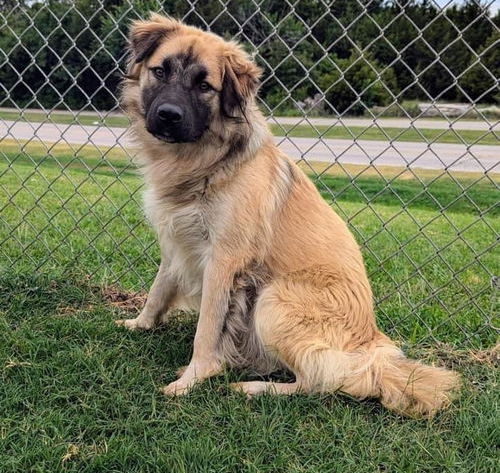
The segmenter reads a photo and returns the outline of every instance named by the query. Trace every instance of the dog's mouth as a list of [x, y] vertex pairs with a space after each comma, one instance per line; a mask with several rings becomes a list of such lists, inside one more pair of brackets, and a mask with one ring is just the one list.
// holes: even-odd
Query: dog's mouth
[[147, 130], [149, 133], [157, 139], [165, 143], [173, 144], [186, 143], [194, 143], [198, 141], [202, 137], [203, 133], [191, 138], [185, 138], [175, 137], [167, 133], [160, 133]]
[[166, 134], [162, 134], [153, 132], [148, 132], [151, 134], [160, 141], [170, 143], [177, 143], [181, 142], [181, 141], [175, 138], [170, 135]]

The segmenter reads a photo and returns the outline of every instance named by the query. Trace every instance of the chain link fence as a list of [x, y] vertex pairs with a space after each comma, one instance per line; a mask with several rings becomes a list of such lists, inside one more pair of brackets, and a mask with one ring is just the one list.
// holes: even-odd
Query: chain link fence
[[171, 14], [190, 23], [244, 42], [263, 69], [260, 104], [275, 134], [277, 143], [302, 166], [337, 212], [348, 221], [364, 251], [375, 292], [379, 318], [387, 331], [417, 344], [441, 341], [462, 348], [485, 347], [496, 343], [498, 332], [496, 316], [498, 260], [498, 129], [499, 16], [497, 2], [367, 1], [280, 0], [194, 1], [181, 0], [169, 2], [55, 1], [0, 1], [0, 252], [2, 270], [35, 273], [81, 271], [98, 284], [117, 284], [130, 289], [148, 288], [158, 264], [158, 247], [140, 212], [141, 182], [132, 164], [134, 151], [127, 146], [126, 121], [117, 107], [117, 87], [124, 69], [127, 28], [131, 20], [155, 11]]

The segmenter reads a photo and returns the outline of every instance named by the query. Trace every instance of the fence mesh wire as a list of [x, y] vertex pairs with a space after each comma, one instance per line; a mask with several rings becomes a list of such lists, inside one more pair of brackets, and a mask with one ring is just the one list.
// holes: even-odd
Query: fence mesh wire
[[[278, 144], [307, 171], [337, 212], [348, 222], [363, 250], [374, 287], [379, 316], [386, 330], [418, 343], [440, 340], [464, 347], [491, 345], [496, 339], [499, 327], [495, 318], [497, 292], [495, 246], [498, 237], [497, 198], [499, 153], [496, 115], [482, 102], [498, 100], [498, 49], [499, 27], [494, 3], [471, 3], [477, 16], [467, 24], [457, 24], [453, 2], [425, 2], [418, 17], [410, 13], [416, 2], [326, 1], [181, 1], [173, 2], [0, 2], [0, 154], [1, 158], [0, 249], [3, 269], [35, 272], [83, 270], [98, 283], [148, 288], [159, 260], [156, 245], [140, 214], [141, 182], [134, 172], [133, 153], [127, 144], [125, 120], [116, 105], [117, 85], [124, 70], [127, 25], [150, 10], [176, 14], [186, 21], [244, 42], [263, 69], [261, 106], [274, 130]], [[471, 32], [478, 21], [489, 28], [491, 38], [479, 48]], [[438, 48], [434, 36], [444, 26], [453, 33]], [[453, 108], [453, 116], [442, 103], [452, 95], [461, 99], [462, 105]], [[416, 67], [409, 58], [424, 51], [427, 59]], [[453, 58], [463, 53], [470, 59], [459, 66]], [[398, 34], [406, 35], [404, 43], [393, 41]], [[339, 8], [349, 9], [349, 15], [338, 15]], [[410, 105], [403, 103], [406, 97], [417, 97]], [[435, 13], [425, 17], [425, 5]], [[360, 41], [360, 29], [368, 32]], [[385, 63], [376, 60], [384, 52]], [[480, 91], [474, 81], [483, 80]], [[400, 70], [397, 82], [393, 70]], [[425, 118], [432, 111], [435, 119]]]

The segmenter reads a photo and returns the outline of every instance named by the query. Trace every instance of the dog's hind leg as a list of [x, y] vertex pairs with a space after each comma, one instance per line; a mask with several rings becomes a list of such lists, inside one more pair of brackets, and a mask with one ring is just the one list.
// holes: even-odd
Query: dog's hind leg
[[367, 323], [362, 335], [352, 336], [356, 329], [356, 305], [353, 301], [348, 307], [352, 312], [348, 313], [350, 327], [346, 327], [342, 294], [342, 286], [336, 285], [337, 292], [335, 298], [329, 298], [329, 289], [299, 280], [277, 280], [262, 290], [256, 303], [254, 315], [254, 325], [257, 337], [262, 345], [267, 357], [292, 371], [296, 379], [296, 383], [270, 383], [260, 382], [238, 383], [232, 387], [251, 395], [266, 392], [280, 394], [290, 394], [298, 391], [307, 393], [344, 390], [358, 397], [366, 397], [378, 394], [372, 388], [371, 383], [365, 381], [370, 359], [354, 351], [345, 351], [354, 338], [362, 345], [371, 340], [375, 333], [371, 324]]
[[291, 384], [268, 383], [240, 383], [240, 389], [251, 395], [266, 391], [287, 394], [299, 390], [305, 392], [343, 392], [358, 399], [379, 398], [386, 407], [409, 416], [431, 416], [438, 410], [448, 405], [460, 384], [458, 374], [441, 368], [425, 365], [417, 361], [406, 358], [399, 348], [386, 336], [377, 330], [368, 305], [359, 289], [355, 293], [355, 283], [350, 282], [350, 287], [336, 283], [334, 276], [331, 283], [319, 285], [312, 274], [308, 282], [303, 279], [275, 281], [261, 292], [255, 308], [255, 330], [268, 356], [273, 357], [292, 371], [298, 382]]
[[285, 395], [289, 395], [300, 391], [301, 386], [299, 382], [289, 383], [283, 383], [259, 381], [252, 381], [248, 382], [231, 383], [231, 387], [233, 390], [243, 392], [249, 397], [260, 394], [265, 393]]

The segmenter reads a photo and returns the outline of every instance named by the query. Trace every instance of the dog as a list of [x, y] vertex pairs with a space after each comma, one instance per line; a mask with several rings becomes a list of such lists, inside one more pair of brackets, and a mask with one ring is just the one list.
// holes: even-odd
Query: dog
[[379, 398], [385, 407], [410, 416], [429, 416], [447, 406], [460, 385], [458, 373], [407, 359], [398, 346], [377, 328], [371, 291], [360, 249], [345, 223], [328, 205], [302, 170], [278, 149], [255, 100], [261, 71], [239, 44], [168, 17], [153, 14], [148, 21], [135, 21], [130, 28], [128, 70], [122, 84], [121, 102], [131, 121], [131, 136], [138, 146], [140, 165], [146, 183], [145, 212], [156, 231], [161, 249], [161, 264], [142, 312], [135, 318], [116, 322], [129, 329], [150, 329], [169, 318], [169, 309], [183, 303], [199, 312], [192, 357], [178, 379], [161, 390], [168, 395], [184, 395], [197, 383], [228, 368], [247, 368], [266, 375], [281, 367], [294, 373], [295, 382], [256, 381], [235, 383], [231, 387], [250, 396], [265, 392], [283, 394], [340, 391], [358, 399]]

